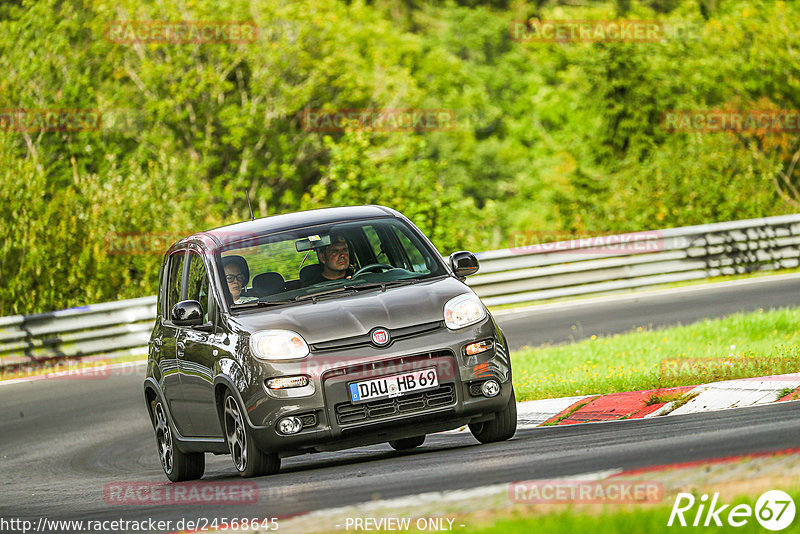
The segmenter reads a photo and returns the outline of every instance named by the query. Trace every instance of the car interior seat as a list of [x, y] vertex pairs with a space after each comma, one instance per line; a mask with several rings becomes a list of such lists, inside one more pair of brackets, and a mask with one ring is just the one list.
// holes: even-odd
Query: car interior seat
[[285, 282], [283, 276], [276, 272], [266, 272], [258, 275], [253, 278], [252, 289], [247, 295], [262, 297], [273, 295], [285, 291]]
[[299, 278], [303, 287], [310, 285], [318, 281], [323, 270], [323, 264], [311, 264], [302, 268], [299, 273]]

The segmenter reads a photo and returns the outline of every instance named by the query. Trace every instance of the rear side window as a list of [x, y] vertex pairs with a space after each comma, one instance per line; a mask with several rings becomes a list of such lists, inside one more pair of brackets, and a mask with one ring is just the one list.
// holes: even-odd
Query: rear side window
[[181, 289], [184, 255], [184, 251], [179, 251], [169, 257], [168, 267], [166, 301], [166, 308], [163, 312], [165, 318], [169, 318], [173, 307], [181, 300]]

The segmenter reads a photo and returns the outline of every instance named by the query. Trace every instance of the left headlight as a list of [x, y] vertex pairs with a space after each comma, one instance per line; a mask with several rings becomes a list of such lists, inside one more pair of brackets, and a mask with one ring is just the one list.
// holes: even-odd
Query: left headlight
[[254, 333], [250, 338], [250, 345], [251, 353], [257, 358], [265, 360], [284, 360], [304, 358], [309, 354], [309, 349], [307, 344], [303, 338], [295, 332], [286, 330], [265, 330]]
[[477, 296], [473, 294], [464, 294], [451, 299], [444, 305], [444, 317], [447, 328], [453, 330], [465, 327], [481, 321], [486, 317], [486, 311], [484, 307]]

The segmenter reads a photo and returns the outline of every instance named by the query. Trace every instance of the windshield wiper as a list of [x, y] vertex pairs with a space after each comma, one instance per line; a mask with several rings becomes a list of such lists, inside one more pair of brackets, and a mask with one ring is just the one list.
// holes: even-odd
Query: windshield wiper
[[310, 299], [315, 302], [317, 298], [340, 293], [345, 292], [352, 292], [352, 287], [348, 286], [344, 286], [331, 289], [324, 290], [304, 295], [300, 295], [294, 298], [293, 301], [301, 301]]
[[234, 305], [236, 309], [245, 309], [255, 307], [268, 307], [272, 306], [285, 304], [294, 302], [294, 299], [282, 299], [284, 300], [264, 301], [253, 301]]
[[237, 310], [261, 307], [268, 307], [287, 304], [309, 300], [315, 303], [318, 298], [346, 292], [351, 293], [353, 292], [353, 288], [348, 286], [324, 290], [309, 294], [301, 295], [288, 299], [264, 301], [252, 301], [234, 305]]
[[414, 284], [422, 280], [418, 278], [407, 278], [405, 279], [401, 279], [378, 282], [374, 282], [362, 284], [353, 284], [342, 286], [346, 289], [356, 290], [380, 288], [384, 290], [388, 287]]
[[269, 301], [253, 301], [235, 305], [236, 309], [243, 309], [259, 307], [268, 307], [309, 300], [315, 303], [318, 298], [345, 293], [351, 293], [361, 290], [380, 288], [383, 292], [388, 287], [407, 285], [411, 285], [427, 279], [415, 278], [408, 278], [404, 279], [392, 280], [381, 282], [373, 282], [361, 284], [349, 284], [339, 287], [322, 290], [317, 292], [304, 295], [300, 295], [290, 299], [286, 299]]

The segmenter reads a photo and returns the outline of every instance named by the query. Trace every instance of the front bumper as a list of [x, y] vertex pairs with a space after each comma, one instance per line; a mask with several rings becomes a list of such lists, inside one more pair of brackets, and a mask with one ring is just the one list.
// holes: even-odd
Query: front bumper
[[[249, 426], [260, 449], [285, 455], [307, 452], [337, 450], [448, 430], [470, 423], [488, 420], [505, 407], [511, 394], [511, 365], [505, 340], [490, 316], [482, 323], [457, 331], [451, 331], [443, 327], [419, 336], [396, 341], [387, 348], [362, 347], [345, 351], [325, 351], [314, 353], [301, 363], [270, 365], [258, 382], [249, 389], [246, 404]], [[435, 367], [438, 378], [438, 386], [419, 392], [357, 404], [350, 402], [348, 385], [353, 382]], [[276, 376], [291, 376], [303, 373], [312, 379], [312, 386], [303, 391], [303, 396], [278, 398], [263, 389], [263, 379]], [[295, 435], [283, 435], [277, 429], [277, 422], [287, 416], [295, 416], [304, 421], [303, 429]], [[464, 355], [464, 345], [483, 339], [493, 339], [494, 349], [472, 356]], [[478, 384], [491, 378], [501, 383], [501, 393], [492, 399], [480, 396]]]

